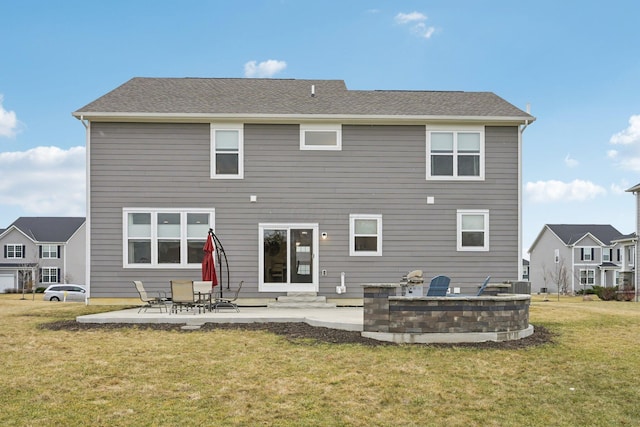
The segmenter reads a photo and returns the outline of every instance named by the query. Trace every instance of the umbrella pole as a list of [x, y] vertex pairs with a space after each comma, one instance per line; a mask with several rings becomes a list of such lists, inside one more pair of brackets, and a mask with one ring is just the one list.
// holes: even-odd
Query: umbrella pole
[[216, 248], [216, 256], [217, 256], [220, 273], [220, 277], [221, 281], [220, 286], [220, 296], [222, 299], [222, 286], [223, 288], [222, 278], [223, 274], [222, 269], [222, 257], [224, 258], [227, 276], [227, 289], [230, 290], [230, 275], [228, 261], [224, 248], [221, 242], [211, 228], [209, 231], [214, 241], [214, 244]]

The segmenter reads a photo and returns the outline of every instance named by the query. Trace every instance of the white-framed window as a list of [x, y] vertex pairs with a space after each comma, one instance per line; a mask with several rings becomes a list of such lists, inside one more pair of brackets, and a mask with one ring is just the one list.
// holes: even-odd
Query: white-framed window
[[612, 255], [611, 257], [612, 251], [612, 249], [610, 248], [602, 248], [602, 262], [611, 262], [612, 260]]
[[489, 210], [457, 210], [457, 251], [489, 251]]
[[431, 180], [484, 180], [484, 151], [485, 139], [484, 126], [460, 126], [453, 128], [449, 126], [435, 126], [431, 125], [426, 128], [427, 135], [426, 140], [426, 179]]
[[59, 258], [58, 249], [58, 245], [50, 244], [45, 244], [41, 245], [41, 258], [46, 259]]
[[6, 244], [4, 248], [4, 252], [5, 258], [10, 259], [18, 259], [25, 258], [25, 246], [21, 244]]
[[40, 270], [40, 283], [59, 283], [60, 279], [59, 268], [55, 267], [42, 267]]
[[342, 147], [341, 125], [327, 124], [300, 124], [300, 150], [331, 150], [340, 151]]
[[350, 256], [382, 256], [382, 215], [376, 214], [350, 214], [349, 218], [350, 222]]
[[214, 209], [185, 209], [159, 208], [155, 209], [139, 208], [123, 208], [123, 268], [143, 268], [147, 267], [162, 268], [189, 268], [200, 267], [204, 253], [202, 249], [206, 241], [209, 228], [214, 228]]
[[216, 179], [243, 179], [244, 167], [244, 157], [243, 124], [231, 123], [211, 123], [211, 178]]
[[580, 269], [579, 276], [580, 274], [580, 284], [583, 285], [594, 285], [595, 281], [595, 270], [593, 269]]
[[584, 248], [580, 248], [581, 256], [581, 261], [594, 261], [595, 257], [595, 248], [589, 247], [582, 247]]

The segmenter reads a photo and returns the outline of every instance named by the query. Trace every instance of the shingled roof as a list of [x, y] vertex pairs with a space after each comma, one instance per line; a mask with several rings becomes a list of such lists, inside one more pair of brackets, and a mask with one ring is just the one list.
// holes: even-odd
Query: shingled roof
[[553, 231], [566, 245], [573, 245], [587, 234], [591, 234], [592, 235], [601, 242], [606, 245], [610, 245], [612, 241], [622, 238], [624, 235], [611, 225], [581, 224], [547, 224], [547, 227]]
[[303, 115], [356, 116], [446, 118], [468, 118], [500, 120], [522, 122], [533, 122], [535, 118], [492, 93], [488, 92], [356, 90], [348, 90], [343, 80], [256, 79], [240, 78], [138, 78], [129, 81], [73, 113], [75, 117], [91, 118], [129, 116], [197, 116], [206, 117], [219, 115], [234, 116], [299, 116]]
[[15, 227], [21, 231], [27, 236], [36, 242], [45, 242], [58, 243], [67, 242], [71, 237], [85, 221], [85, 217], [20, 217], [10, 225], [7, 230]]

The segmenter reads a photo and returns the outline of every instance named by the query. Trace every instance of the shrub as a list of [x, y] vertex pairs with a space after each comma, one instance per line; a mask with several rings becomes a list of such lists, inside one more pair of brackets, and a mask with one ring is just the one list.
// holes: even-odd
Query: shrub
[[594, 286], [594, 290], [599, 299], [605, 301], [615, 300], [617, 295], [618, 288], [617, 286], [613, 287]]
[[37, 293], [44, 293], [44, 292], [46, 288], [47, 287], [37, 287], [35, 291]]

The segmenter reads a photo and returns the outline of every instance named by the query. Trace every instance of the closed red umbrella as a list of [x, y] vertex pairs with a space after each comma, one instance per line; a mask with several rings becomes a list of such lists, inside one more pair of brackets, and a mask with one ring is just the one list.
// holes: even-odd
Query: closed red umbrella
[[213, 256], [214, 246], [211, 231], [208, 235], [207, 240], [203, 248], [204, 253], [204, 257], [202, 263], [202, 281], [212, 281], [212, 287], [218, 285], [218, 281], [216, 273], [214, 257]]

